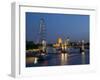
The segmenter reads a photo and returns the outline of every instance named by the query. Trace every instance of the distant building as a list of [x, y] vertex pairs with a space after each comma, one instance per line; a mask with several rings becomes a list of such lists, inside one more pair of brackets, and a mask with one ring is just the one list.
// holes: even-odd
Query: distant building
[[68, 50], [69, 42], [69, 38], [64, 40], [61, 39], [63, 38], [58, 38], [57, 41], [57, 43], [52, 46], [54, 47], [61, 51], [62, 52], [66, 53]]
[[63, 42], [62, 38], [58, 38], [57, 41], [58, 44], [62, 44]]
[[62, 46], [63, 42], [62, 38], [58, 38], [57, 41], [57, 43], [53, 45], [55, 48], [58, 48]]

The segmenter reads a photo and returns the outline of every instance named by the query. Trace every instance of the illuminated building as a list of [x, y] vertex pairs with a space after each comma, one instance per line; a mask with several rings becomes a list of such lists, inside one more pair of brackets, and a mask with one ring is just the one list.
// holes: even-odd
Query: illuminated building
[[63, 43], [62, 38], [58, 38], [57, 42], [58, 44], [62, 44]]
[[57, 43], [53, 45], [54, 47], [58, 48], [62, 46], [63, 42], [62, 38], [58, 38], [57, 41]]

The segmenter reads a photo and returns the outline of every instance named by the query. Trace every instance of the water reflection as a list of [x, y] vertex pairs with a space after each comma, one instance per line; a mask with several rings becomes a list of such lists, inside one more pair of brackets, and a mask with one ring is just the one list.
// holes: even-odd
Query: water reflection
[[85, 52], [82, 52], [82, 64], [85, 64], [85, 59], [86, 55], [85, 57]]
[[36, 56], [34, 59], [34, 64], [38, 63], [38, 58]]
[[26, 67], [30, 67], [43, 66], [49, 66], [64, 65], [72, 65], [85, 64], [89, 64], [89, 52], [87, 49], [85, 52], [81, 52], [81, 53], [76, 50], [73, 51], [69, 53], [70, 52], [64, 53], [48, 53], [48, 55], [46, 56], [41, 57], [31, 56], [26, 57]]
[[68, 63], [68, 53], [61, 53], [61, 65], [64, 65]]
[[28, 64], [33, 64], [31, 63], [35, 64], [38, 63], [38, 58], [36, 57], [27, 57], [26, 60], [27, 65]]

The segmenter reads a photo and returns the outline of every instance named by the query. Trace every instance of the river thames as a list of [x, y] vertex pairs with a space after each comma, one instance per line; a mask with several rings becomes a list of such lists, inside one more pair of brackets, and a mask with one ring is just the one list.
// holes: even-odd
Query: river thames
[[39, 60], [39, 58], [38, 57], [30, 56], [31, 57], [26, 57], [26, 67], [36, 67], [51, 66], [56, 66], [71, 65], [83, 65], [91, 63], [90, 62], [90, 58], [89, 49], [85, 49], [85, 52], [80, 52], [79, 49], [70, 49], [70, 52], [68, 53], [50, 53], [53, 51], [49, 50], [52, 51], [48, 53], [44, 60]]

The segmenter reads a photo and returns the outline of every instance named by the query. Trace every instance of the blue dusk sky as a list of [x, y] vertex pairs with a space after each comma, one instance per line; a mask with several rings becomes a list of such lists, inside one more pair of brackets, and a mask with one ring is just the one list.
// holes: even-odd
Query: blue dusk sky
[[45, 22], [46, 32], [46, 37], [47, 43], [54, 43], [58, 40], [56, 39], [60, 37], [63, 39], [67, 38], [68, 36], [70, 40], [70, 41], [75, 42], [73, 41], [77, 42], [75, 41], [85, 40], [85, 42], [89, 42], [89, 15], [69, 14], [60, 14], [56, 13], [58, 14], [44, 13], [40, 13], [26, 12], [26, 40], [29, 41], [34, 41], [36, 44], [39, 40], [39, 36], [40, 24], [40, 19], [43, 18]]

